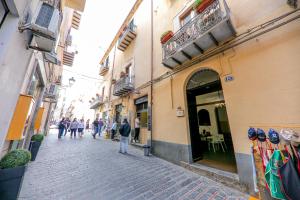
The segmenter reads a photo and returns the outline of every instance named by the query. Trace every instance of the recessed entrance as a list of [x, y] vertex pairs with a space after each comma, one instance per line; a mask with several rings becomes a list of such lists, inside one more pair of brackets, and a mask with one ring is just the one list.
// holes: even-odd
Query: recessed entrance
[[194, 162], [206, 165], [218, 169], [235, 173], [237, 172], [236, 164], [230, 128], [223, 93], [221, 82], [219, 76], [215, 71], [205, 69], [195, 73], [190, 79], [186, 87], [189, 118], [192, 157]]

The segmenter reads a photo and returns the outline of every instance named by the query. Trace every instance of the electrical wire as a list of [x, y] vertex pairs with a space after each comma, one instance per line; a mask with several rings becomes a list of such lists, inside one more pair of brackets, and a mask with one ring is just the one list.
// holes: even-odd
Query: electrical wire
[[72, 71], [73, 70], [69, 70], [64, 68], [63, 70], [77, 75], [79, 76], [86, 77], [84, 78], [79, 78], [82, 79], [86, 79], [84, 80], [92, 79], [96, 80], [94, 82], [100, 81], [98, 82], [103, 82], [106, 80], [95, 78], [97, 77], [92, 77], [85, 74], [80, 73]]

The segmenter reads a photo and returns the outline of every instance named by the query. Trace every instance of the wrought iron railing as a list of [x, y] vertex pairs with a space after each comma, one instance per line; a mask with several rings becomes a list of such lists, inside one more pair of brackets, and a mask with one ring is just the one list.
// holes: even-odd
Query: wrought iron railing
[[103, 102], [103, 97], [102, 96], [98, 96], [90, 103], [90, 107], [93, 108], [95, 108], [101, 105], [99, 104], [102, 104]]
[[103, 71], [105, 71], [109, 69], [109, 66], [105, 65], [101, 65], [100, 68], [100, 72]]
[[123, 32], [118, 41], [119, 44], [123, 39], [125, 36], [126, 38], [126, 36], [129, 31], [136, 32], [136, 27], [138, 27], [134, 24], [134, 20], [132, 20], [128, 25], [124, 31]]
[[[219, 23], [225, 18], [226, 18], [229, 12], [228, 6], [227, 6], [225, 1], [221, 2], [219, 2], [223, 0], [215, 0], [212, 4], [207, 7], [204, 11], [199, 14], [190, 21], [174, 34], [174, 35], [169, 41], [162, 45], [163, 51], [163, 59], [167, 59], [180, 50], [193, 42], [200, 37], [209, 30]], [[225, 9], [222, 8], [224, 4]]]
[[134, 77], [132, 76], [127, 76], [123, 77], [116, 81], [116, 82], [114, 86], [114, 94], [122, 93], [123, 91], [126, 92], [124, 93], [129, 92], [129, 91], [134, 89]]

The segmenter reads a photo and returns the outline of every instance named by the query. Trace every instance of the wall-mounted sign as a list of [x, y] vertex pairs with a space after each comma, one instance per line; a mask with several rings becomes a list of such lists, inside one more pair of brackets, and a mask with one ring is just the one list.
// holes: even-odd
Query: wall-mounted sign
[[179, 117], [184, 117], [184, 110], [180, 107], [178, 107], [176, 111], [176, 116]]
[[225, 82], [229, 82], [234, 80], [234, 77], [231, 75], [227, 75], [225, 78]]

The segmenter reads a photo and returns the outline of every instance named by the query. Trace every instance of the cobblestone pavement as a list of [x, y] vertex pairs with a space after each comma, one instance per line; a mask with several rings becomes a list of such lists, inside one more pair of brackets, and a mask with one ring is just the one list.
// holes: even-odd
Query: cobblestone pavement
[[19, 200], [61, 200], [65, 199], [76, 200], [141, 200], [145, 199], [158, 200], [162, 199], [175, 200], [175, 199], [186, 200], [198, 199], [205, 200], [220, 200], [247, 199], [247, 196], [235, 190], [226, 187], [208, 179], [200, 176], [180, 167], [153, 156], [149, 157], [144, 157], [142, 151], [133, 147], [129, 147], [129, 154], [125, 155], [118, 153], [119, 143], [108, 140], [98, 139], [94, 140], [88, 133], [81, 139], [72, 139], [68, 136], [59, 141], [54, 134], [50, 134], [45, 139], [35, 161], [29, 164], [24, 180]]

